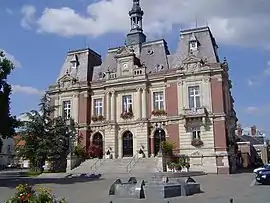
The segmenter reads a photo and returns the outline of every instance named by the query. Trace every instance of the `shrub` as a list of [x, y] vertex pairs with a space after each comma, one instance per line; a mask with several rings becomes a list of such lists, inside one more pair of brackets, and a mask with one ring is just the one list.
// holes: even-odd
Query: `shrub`
[[16, 187], [17, 191], [14, 196], [7, 200], [5, 203], [52, 203], [50, 202], [57, 203], [67, 203], [67, 202], [64, 198], [60, 199], [56, 199], [51, 193], [51, 190], [47, 188], [40, 188], [38, 192], [35, 191], [30, 185], [26, 184], [21, 184]]
[[163, 141], [162, 144], [162, 146], [164, 154], [168, 155], [172, 155], [173, 145], [173, 144], [167, 141]]
[[80, 145], [79, 145], [75, 147], [74, 152], [75, 155], [80, 158], [85, 158], [85, 151], [84, 147], [83, 147]]

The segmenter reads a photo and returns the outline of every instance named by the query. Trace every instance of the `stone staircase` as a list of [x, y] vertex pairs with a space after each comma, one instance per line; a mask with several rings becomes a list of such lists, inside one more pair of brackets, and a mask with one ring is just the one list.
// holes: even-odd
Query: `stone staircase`
[[155, 158], [139, 158], [137, 162], [131, 169], [130, 173], [135, 175], [142, 174], [149, 174], [159, 172], [160, 169], [157, 166], [158, 159], [154, 157]]
[[129, 157], [131, 158], [113, 159], [93, 159], [87, 160], [84, 162], [79, 166], [71, 171], [70, 174], [74, 174], [91, 173], [106, 175], [118, 175], [118, 177], [121, 173], [123, 175], [132, 174], [130, 175], [147, 174], [154, 173], [159, 171], [157, 167], [157, 159], [155, 158], [147, 158]]

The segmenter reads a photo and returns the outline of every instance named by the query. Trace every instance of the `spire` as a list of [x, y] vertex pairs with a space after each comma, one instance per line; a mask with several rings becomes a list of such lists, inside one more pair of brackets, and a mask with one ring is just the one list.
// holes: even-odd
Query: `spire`
[[130, 25], [131, 26], [130, 31], [127, 36], [127, 45], [136, 44], [140, 44], [145, 42], [146, 41], [146, 37], [143, 32], [142, 25], [142, 21], [144, 13], [140, 6], [140, 0], [133, 0], [133, 5], [130, 11], [129, 10], [130, 22], [131, 22]]
[[133, 4], [132, 8], [129, 12], [129, 14], [131, 22], [131, 31], [141, 31], [142, 33], [142, 18], [144, 14], [144, 13], [141, 8], [140, 5], [140, 1], [138, 0], [133, 0]]

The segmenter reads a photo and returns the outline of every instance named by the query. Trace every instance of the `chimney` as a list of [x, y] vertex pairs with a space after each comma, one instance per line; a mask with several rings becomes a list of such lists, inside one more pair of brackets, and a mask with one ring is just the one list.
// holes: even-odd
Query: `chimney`
[[241, 124], [238, 124], [237, 127], [237, 136], [242, 136], [242, 131]]
[[254, 124], [252, 127], [251, 125], [251, 134], [252, 136], [256, 136], [256, 130], [257, 132], [256, 127]]

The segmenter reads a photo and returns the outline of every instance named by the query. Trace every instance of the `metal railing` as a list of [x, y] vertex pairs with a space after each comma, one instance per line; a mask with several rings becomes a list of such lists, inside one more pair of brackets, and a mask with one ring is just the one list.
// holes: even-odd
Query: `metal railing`
[[105, 159], [97, 159], [91, 167], [90, 166], [91, 173], [95, 173], [98, 167], [101, 166], [104, 160]]
[[138, 155], [139, 153], [138, 151], [132, 158], [128, 164], [127, 163], [126, 170], [129, 174], [139, 159]]

